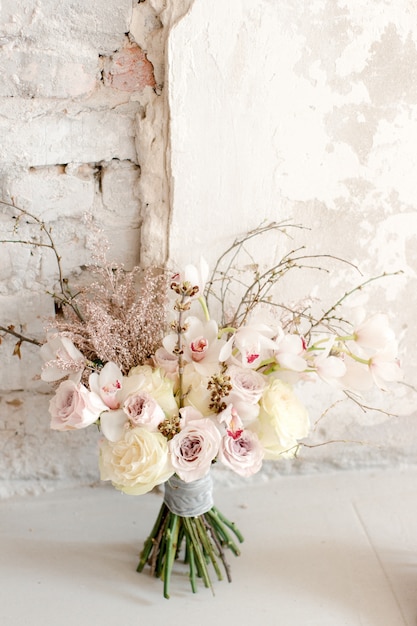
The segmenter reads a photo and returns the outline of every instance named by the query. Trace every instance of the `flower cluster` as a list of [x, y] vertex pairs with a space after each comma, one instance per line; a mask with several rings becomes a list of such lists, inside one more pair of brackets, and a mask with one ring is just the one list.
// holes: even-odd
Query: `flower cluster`
[[380, 387], [401, 377], [395, 338], [384, 314], [362, 318], [344, 335], [331, 330], [301, 333], [297, 327], [287, 328], [277, 317], [272, 320], [255, 312], [243, 325], [220, 327], [210, 316], [206, 297], [207, 265], [202, 261], [201, 267], [187, 266], [183, 274], [174, 276], [170, 282], [171, 302], [176, 315], [160, 344], [152, 353], [125, 372], [116, 360], [92, 360], [77, 348], [66, 332], [51, 334], [40, 350], [45, 362], [41, 375], [44, 380], [59, 383], [50, 404], [51, 428], [58, 430], [79, 429], [97, 423], [102, 434], [99, 460], [101, 477], [128, 494], [143, 494], [169, 479], [174, 473], [187, 483], [197, 480], [207, 474], [213, 462], [217, 461], [242, 477], [248, 477], [259, 471], [264, 460], [294, 455], [301, 441], [309, 435], [310, 423], [307, 411], [294, 392], [295, 382], [316, 378], [344, 390], [361, 392], [375, 384]]

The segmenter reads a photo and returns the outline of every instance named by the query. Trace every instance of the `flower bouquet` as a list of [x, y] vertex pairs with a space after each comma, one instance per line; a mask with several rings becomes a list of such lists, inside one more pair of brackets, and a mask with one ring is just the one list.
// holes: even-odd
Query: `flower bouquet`
[[[242, 533], [214, 505], [210, 470], [215, 462], [245, 478], [260, 472], [264, 461], [294, 456], [311, 430], [307, 410], [293, 390], [298, 381], [319, 379], [342, 390], [348, 396], [359, 402], [355, 393], [401, 378], [395, 338], [385, 315], [379, 313], [352, 324], [338, 314], [343, 301], [370, 280], [347, 292], [329, 310], [313, 316], [311, 300], [290, 306], [271, 297], [271, 291], [286, 273], [311, 258], [294, 251], [263, 272], [257, 264], [243, 276], [235, 261], [249, 239], [272, 231], [282, 232], [288, 225], [270, 224], [238, 238], [220, 258], [211, 275], [204, 261], [170, 277], [154, 268], [129, 270], [104, 262], [89, 269], [94, 281], [73, 295], [60, 269], [60, 258], [48, 233], [49, 243], [59, 265], [59, 291], [53, 294], [58, 314], [52, 322], [44, 343], [24, 337], [12, 326], [0, 329], [17, 337], [18, 354], [23, 340], [39, 343], [44, 363], [40, 378], [55, 385], [55, 392], [50, 402], [51, 428], [61, 431], [79, 429], [95, 424], [100, 429], [99, 457], [100, 477], [128, 495], [142, 495], [163, 484], [165, 494], [161, 509], [140, 556], [138, 572], [149, 566], [151, 574], [163, 579], [165, 597], [169, 599], [171, 572], [178, 558], [187, 563], [192, 591], [197, 591], [197, 578], [212, 589], [212, 570], [218, 579], [231, 579], [227, 550], [238, 556]], [[238, 284], [242, 290], [238, 300], [232, 286]], [[21, 214], [42, 225], [37, 218], [21, 210]], [[218, 321], [211, 316], [211, 301], [218, 314]]]

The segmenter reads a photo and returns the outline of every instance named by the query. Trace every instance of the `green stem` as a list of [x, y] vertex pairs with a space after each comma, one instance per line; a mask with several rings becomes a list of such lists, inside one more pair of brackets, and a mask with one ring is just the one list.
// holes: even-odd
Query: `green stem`
[[205, 587], [212, 588], [211, 582], [204, 557], [203, 553], [194, 530], [193, 523], [193, 518], [184, 517], [183, 519], [186, 530], [190, 538], [193, 548], [197, 562]]
[[208, 556], [212, 564], [217, 576], [218, 580], [222, 580], [223, 579], [220, 568], [217, 563], [216, 556], [214, 552], [212, 544], [209, 537], [207, 533], [207, 529], [204, 523], [204, 518], [200, 517], [196, 517], [195, 520], [196, 525], [196, 529], [202, 545], [204, 551]]
[[164, 572], [164, 597], [169, 600], [169, 590], [171, 574], [177, 548], [179, 525], [179, 520], [178, 515], [172, 514], [169, 527], [167, 530], [167, 541]]
[[219, 538], [213, 526], [203, 514], [203, 520], [206, 527], [209, 531], [211, 535], [212, 540], [216, 547], [226, 573], [227, 579], [229, 583], [232, 582], [231, 573], [230, 567], [226, 559], [226, 557]]
[[235, 523], [227, 519], [217, 508], [213, 506], [212, 509], [216, 514], [221, 521], [232, 530], [239, 542], [242, 543], [244, 540], [243, 536], [240, 532]]
[[204, 296], [202, 296], [198, 298], [198, 302], [199, 302], [203, 310], [205, 317], [205, 318], [208, 322], [210, 319], [210, 315], [206, 300]]
[[220, 339], [222, 335], [225, 334], [229, 334], [229, 333], [233, 334], [236, 332], [236, 328], [232, 327], [224, 327], [219, 330], [218, 338], [219, 337]]
[[365, 359], [357, 356], [349, 351], [343, 351], [355, 361], [362, 364], [369, 366], [371, 361], [371, 359]]
[[168, 512], [167, 507], [164, 502], [160, 508], [159, 513], [151, 532], [145, 543], [140, 556], [140, 560], [137, 569], [138, 572], [142, 572], [144, 567], [147, 562], [151, 552], [155, 544], [155, 540], [160, 530], [160, 528], [163, 523], [164, 519]]
[[192, 542], [190, 537], [186, 533], [186, 539], [187, 547], [186, 552], [188, 556], [189, 570], [189, 578], [193, 594], [197, 592], [196, 575], [196, 568], [194, 550]]

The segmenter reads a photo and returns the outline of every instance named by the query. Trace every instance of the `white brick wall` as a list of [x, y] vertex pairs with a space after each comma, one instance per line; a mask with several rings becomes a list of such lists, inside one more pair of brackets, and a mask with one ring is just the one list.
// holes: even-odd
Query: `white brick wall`
[[[164, 84], [166, 39], [173, 22], [187, 9], [191, 1], [135, 0], [2, 0], [0, 12], [0, 198], [14, 201], [43, 220], [52, 233], [62, 259], [63, 272], [76, 276], [91, 259], [97, 237], [90, 232], [89, 220], [109, 238], [110, 257], [129, 266], [151, 260], [163, 263], [166, 257], [168, 213], [168, 171], [166, 162], [168, 113]], [[0, 352], [0, 497], [16, 493], [35, 492], [52, 484], [86, 482], [97, 479], [97, 459], [94, 429], [70, 437], [50, 431], [48, 414], [49, 388], [39, 380], [40, 359], [37, 347], [26, 344], [22, 345], [22, 361], [12, 354], [16, 339], [3, 337]], [[42, 337], [45, 318], [53, 315], [52, 299], [44, 292], [53, 291], [56, 281], [56, 265], [52, 251], [26, 246], [0, 244], [0, 325], [15, 324], [16, 330], [38, 337]], [[13, 225], [7, 209], [0, 207], [0, 238], [7, 238]], [[19, 229], [20, 237], [38, 235], [36, 227], [26, 226], [23, 221]]]

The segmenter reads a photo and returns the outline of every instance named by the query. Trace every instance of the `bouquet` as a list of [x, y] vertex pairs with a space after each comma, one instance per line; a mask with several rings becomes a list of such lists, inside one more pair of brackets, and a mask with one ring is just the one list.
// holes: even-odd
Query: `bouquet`
[[[219, 259], [212, 274], [204, 260], [172, 275], [154, 268], [126, 270], [122, 267], [102, 261], [89, 269], [94, 281], [74, 295], [61, 273], [60, 260], [51, 238], [48, 245], [54, 251], [59, 266], [60, 288], [54, 295], [58, 314], [51, 323], [45, 342], [39, 342], [44, 363], [40, 377], [56, 387], [50, 403], [51, 428], [60, 431], [80, 429], [94, 425], [100, 429], [99, 458], [100, 477], [128, 495], [142, 495], [163, 484], [165, 493], [161, 509], [140, 556], [138, 572], [149, 566], [151, 574], [163, 579], [165, 598], [170, 598], [170, 575], [177, 559], [185, 560], [193, 593], [197, 590], [197, 578], [212, 589], [211, 570], [220, 579], [231, 576], [226, 554], [228, 550], [238, 556], [242, 533], [214, 505], [210, 470], [215, 463], [245, 478], [260, 472], [264, 461], [294, 457], [311, 429], [308, 411], [293, 389], [299, 381], [315, 379], [338, 388], [358, 403], [358, 392], [401, 379], [396, 340], [385, 314], [364, 315], [353, 325], [338, 314], [343, 301], [370, 280], [345, 293], [330, 309], [313, 316], [313, 302], [307, 299], [295, 305], [280, 303], [270, 294], [284, 275], [311, 257], [292, 251], [267, 270], [253, 264], [248, 270], [235, 265], [248, 240], [272, 231], [284, 232], [284, 224], [268, 224], [237, 239]], [[18, 352], [23, 341], [32, 341], [9, 326], [0, 329], [18, 337]], [[219, 318], [212, 318], [211, 308], [215, 309]]]

